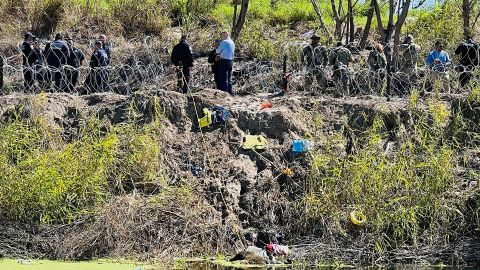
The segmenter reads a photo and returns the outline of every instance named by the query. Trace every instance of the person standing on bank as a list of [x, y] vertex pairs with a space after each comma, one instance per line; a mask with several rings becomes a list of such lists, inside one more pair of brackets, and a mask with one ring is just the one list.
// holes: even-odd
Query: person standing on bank
[[209, 53], [208, 62], [209, 63], [211, 64], [212, 72], [214, 74], [214, 78], [215, 84], [216, 89], [220, 89], [219, 69], [219, 62], [218, 60], [219, 54], [217, 54], [216, 50], [219, 46], [221, 41], [222, 40], [216, 39], [214, 45], [214, 49]]
[[36, 54], [34, 49], [33, 42], [35, 37], [31, 32], [27, 32], [24, 37], [24, 41], [21, 46], [21, 50], [23, 59], [23, 64], [24, 86], [26, 91], [29, 92], [31, 89], [35, 81], [35, 73], [33, 67], [38, 58], [37, 54]]
[[67, 37], [66, 40], [70, 50], [70, 56], [67, 60], [67, 64], [72, 67], [70, 69], [65, 70], [66, 75], [67, 85], [66, 87], [69, 92], [73, 92], [75, 88], [78, 81], [79, 75], [79, 69], [83, 64], [84, 59], [85, 61], [85, 56], [82, 51], [74, 46], [73, 41], [70, 37]]
[[172, 63], [176, 66], [177, 71], [176, 71], [179, 78], [178, 83], [178, 90], [182, 89], [183, 94], [188, 92], [188, 84], [190, 80], [190, 72], [193, 67], [194, 62], [192, 49], [187, 40], [187, 35], [182, 35], [180, 42], [176, 45], [174, 47], [172, 51], [171, 59]]
[[100, 41], [95, 41], [93, 48], [93, 53], [90, 60], [90, 65], [89, 63], [91, 69], [89, 73], [86, 78], [85, 85], [87, 89], [93, 92], [104, 92], [107, 88], [108, 85], [106, 68], [108, 64], [108, 57], [106, 53], [103, 48], [103, 43]]
[[67, 44], [63, 39], [63, 35], [59, 33], [55, 35], [55, 40], [47, 44], [45, 48], [45, 53], [47, 64], [50, 70], [53, 75], [53, 78], [55, 82], [55, 90], [63, 90], [63, 83], [62, 79], [64, 74], [63, 70], [63, 66], [67, 64], [67, 60], [70, 56], [70, 52], [69, 48]]
[[100, 34], [97, 40], [102, 42], [102, 48], [105, 52], [107, 54], [108, 60], [108, 64], [110, 64], [111, 54], [111, 46], [109, 41], [108, 40], [107, 36], [104, 34]]
[[233, 67], [233, 63], [235, 47], [233, 40], [229, 37], [228, 33], [224, 31], [221, 34], [222, 41], [216, 51], [220, 55], [219, 66], [219, 71], [220, 89], [229, 93], [233, 96], [232, 85], [232, 79], [231, 79]]

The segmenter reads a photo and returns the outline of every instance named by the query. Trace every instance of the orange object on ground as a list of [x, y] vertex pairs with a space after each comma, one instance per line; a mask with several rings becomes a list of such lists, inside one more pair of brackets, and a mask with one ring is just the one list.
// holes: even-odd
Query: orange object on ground
[[267, 102], [262, 103], [261, 108], [261, 110], [265, 109], [273, 107], [272, 106], [272, 105], [269, 101], [265, 101]]

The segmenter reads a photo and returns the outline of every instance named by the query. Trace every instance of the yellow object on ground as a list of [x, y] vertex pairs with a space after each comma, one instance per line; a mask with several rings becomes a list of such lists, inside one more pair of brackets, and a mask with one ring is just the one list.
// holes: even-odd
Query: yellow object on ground
[[362, 212], [358, 211], [351, 211], [349, 217], [351, 222], [355, 225], [360, 227], [364, 227], [366, 224], [366, 218], [364, 214]]
[[286, 167], [283, 171], [283, 174], [289, 177], [293, 175], [293, 170], [287, 167], [287, 169]]
[[210, 111], [206, 108], [204, 108], [203, 111], [204, 117], [200, 118], [199, 121], [199, 127], [202, 128], [210, 126], [212, 123], [212, 116]]
[[262, 150], [267, 148], [267, 142], [265, 138], [261, 135], [246, 135], [243, 137], [243, 141], [242, 148], [246, 150]]

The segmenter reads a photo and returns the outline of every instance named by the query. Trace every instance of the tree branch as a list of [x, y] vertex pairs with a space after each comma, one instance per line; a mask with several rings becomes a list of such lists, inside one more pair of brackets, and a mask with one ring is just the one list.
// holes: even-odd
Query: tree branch
[[314, 10], [316, 13], [319, 19], [320, 23], [320, 27], [328, 36], [329, 40], [331, 39], [331, 35], [326, 26], [324, 22], [323, 17], [321, 11], [318, 6], [316, 2], [316, 0], [310, 0], [313, 6]]

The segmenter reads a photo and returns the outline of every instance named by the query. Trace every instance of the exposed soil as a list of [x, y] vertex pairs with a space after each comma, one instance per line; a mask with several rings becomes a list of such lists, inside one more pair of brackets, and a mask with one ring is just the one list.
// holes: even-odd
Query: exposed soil
[[[386, 142], [392, 152], [402, 132], [410, 127], [412, 119], [408, 112], [408, 99], [395, 99], [388, 102], [382, 97], [370, 97], [339, 99], [323, 96], [314, 96], [304, 93], [294, 93], [284, 96], [263, 94], [233, 97], [220, 91], [208, 89], [187, 95], [151, 87], [128, 96], [111, 93], [101, 93], [82, 96], [60, 93], [46, 93], [46, 105], [40, 111], [24, 110], [25, 117], [38, 113], [43, 114], [51, 125], [61, 128], [67, 139], [77, 132], [85, 115], [96, 115], [110, 125], [125, 122], [145, 123], [152, 120], [156, 99], [163, 111], [164, 132], [163, 137], [164, 172], [170, 185], [192, 182], [200, 201], [190, 209], [167, 203], [157, 208], [147, 202], [147, 195], [156, 193], [158, 187], [153, 183], [135, 186], [137, 193], [119, 196], [111, 201], [99, 215], [67, 225], [38, 227], [4, 223], [0, 225], [0, 254], [4, 256], [19, 256], [80, 259], [102, 256], [125, 256], [142, 253], [143, 258], [177, 256], [188, 256], [218, 252], [232, 254], [248, 245], [271, 241], [279, 241], [296, 245], [298, 259], [317, 260], [328, 260], [336, 257], [352, 263], [372, 262], [371, 253], [373, 242], [360, 231], [344, 237], [324, 236], [317, 238], [306, 238], [309, 232], [298, 232], [288, 226], [293, 217], [289, 206], [295, 199], [308, 170], [308, 156], [293, 157], [290, 151], [292, 140], [314, 133], [327, 135], [342, 131], [344, 125], [359, 131], [369, 126], [374, 115], [381, 115], [392, 137]], [[449, 247], [410, 248], [386, 254], [382, 261], [434, 262], [438, 261], [477, 262], [480, 257], [477, 239], [461, 239]], [[227, 124], [199, 130], [196, 126], [196, 120], [202, 109], [215, 105], [230, 109], [233, 116]], [[0, 97], [0, 116], [2, 121], [8, 121], [23, 105], [35, 102], [38, 96], [16, 94]], [[242, 136], [247, 133], [265, 135], [269, 149], [259, 152], [240, 149]], [[281, 173], [287, 167], [293, 168], [294, 176], [288, 177]], [[261, 110], [261, 105], [266, 99], [272, 103], [272, 108]], [[463, 97], [454, 97], [444, 103], [449, 107]], [[314, 117], [321, 118], [321, 126], [314, 127]], [[323, 143], [319, 141], [314, 144], [319, 147]], [[344, 156], [349, 151], [346, 144], [345, 148]], [[191, 169], [198, 167], [200, 174]], [[466, 183], [466, 188], [472, 188], [470, 183]]]

